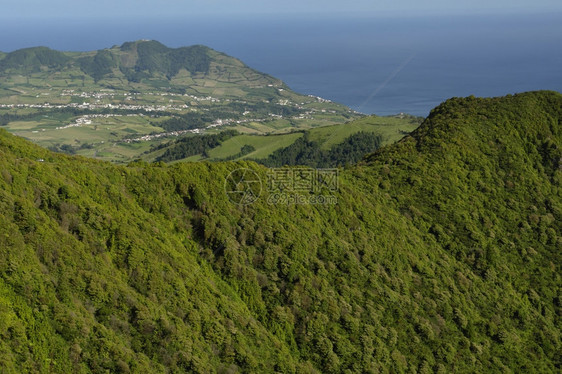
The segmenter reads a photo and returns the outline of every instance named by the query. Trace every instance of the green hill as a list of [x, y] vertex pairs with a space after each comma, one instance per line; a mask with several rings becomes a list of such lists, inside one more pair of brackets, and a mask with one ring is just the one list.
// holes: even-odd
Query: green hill
[[[208, 74], [212, 63], [216, 63], [220, 54], [224, 60], [235, 60], [228, 62], [250, 71], [251, 69], [232, 58], [204, 46], [196, 46], [176, 48], [169, 48], [156, 41], [143, 40], [134, 42], [127, 42], [120, 46], [96, 51], [79, 53], [75, 52], [66, 53], [53, 50], [46, 47], [36, 47], [23, 49], [0, 55], [0, 72], [5, 74], [12, 73], [28, 74], [41, 72], [43, 70], [51, 74], [63, 73], [77, 67], [85, 74], [96, 81], [106, 78], [126, 77], [129, 82], [138, 82], [142, 79], [160, 78], [162, 74], [170, 81], [184, 69], [191, 74], [203, 73]], [[267, 81], [279, 84], [279, 81], [253, 71], [253, 74], [261, 75]]]
[[[85, 93], [89, 92], [93, 89], [105, 89], [148, 94], [147, 90], [160, 90], [164, 92], [197, 95], [211, 95], [218, 99], [238, 99], [238, 104], [246, 104], [246, 110], [264, 100], [280, 99], [290, 102], [310, 101], [307, 96], [294, 93], [280, 80], [255, 70], [235, 58], [201, 45], [176, 48], [170, 48], [156, 41], [150, 40], [141, 40], [96, 51], [82, 52], [62, 52], [43, 47], [27, 48], [0, 55], [0, 84], [4, 87], [34, 89], [46, 94], [41, 89], [49, 88], [57, 94], [66, 89], [77, 89], [86, 88]], [[346, 109], [340, 105], [322, 105], [315, 101], [316, 106], [326, 109]], [[18, 75], [25, 75], [28, 79], [23, 83]]]
[[0, 61], [0, 71], [5, 72], [9, 69], [23, 73], [28, 73], [39, 72], [42, 68], [61, 69], [69, 62], [70, 58], [61, 52], [55, 51], [46, 47], [35, 47], [18, 50], [1, 57], [3, 57]]
[[144, 71], [153, 72], [159, 72], [165, 74], [168, 79], [170, 79], [177, 75], [182, 68], [191, 73], [208, 73], [210, 68], [211, 60], [209, 53], [209, 48], [202, 46], [185, 47], [176, 49], [170, 49], [158, 42], [153, 41], [142, 43], [126, 43], [121, 47], [121, 51], [136, 51], [138, 57], [135, 66], [132, 68], [134, 72], [140, 72]]
[[[284, 373], [453, 372], [559, 372], [562, 364], [562, 255], [562, 95], [554, 92], [534, 92], [494, 99], [454, 98], [437, 107], [417, 130], [396, 144], [384, 146], [359, 165], [340, 169], [334, 184], [327, 175], [319, 175], [313, 190], [294, 189], [272, 182], [272, 171], [251, 162], [152, 164], [137, 162], [124, 167], [89, 159], [56, 154], [0, 130], [0, 369], [2, 373], [37, 372], [280, 372]], [[237, 202], [241, 174], [248, 181], [262, 180], [261, 196]], [[310, 204], [281, 203], [280, 195], [300, 193]], [[302, 168], [295, 168], [294, 178], [307, 177]]]

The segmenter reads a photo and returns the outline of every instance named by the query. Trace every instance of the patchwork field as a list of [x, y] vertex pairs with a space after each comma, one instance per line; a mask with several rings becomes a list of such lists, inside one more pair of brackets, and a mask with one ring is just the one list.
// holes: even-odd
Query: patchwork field
[[[387, 145], [395, 142], [418, 127], [422, 118], [404, 115], [385, 117], [369, 116], [343, 124], [295, 130], [291, 132], [266, 134], [253, 134], [243, 133], [229, 138], [216, 147], [208, 150], [205, 155], [201, 154], [190, 156], [176, 161], [188, 161], [192, 162], [204, 160], [215, 161], [228, 159], [233, 160], [250, 159], [257, 160], [266, 158], [276, 151], [289, 146], [306, 134], [311, 141], [318, 142], [322, 150], [328, 150], [351, 136], [360, 132], [371, 133], [381, 136], [381, 145]], [[140, 156], [147, 161], [154, 161], [166, 151], [166, 147]], [[245, 146], [252, 146], [254, 151], [237, 157]], [[175, 144], [172, 140], [170, 148]], [[240, 130], [235, 126], [234, 129]]]

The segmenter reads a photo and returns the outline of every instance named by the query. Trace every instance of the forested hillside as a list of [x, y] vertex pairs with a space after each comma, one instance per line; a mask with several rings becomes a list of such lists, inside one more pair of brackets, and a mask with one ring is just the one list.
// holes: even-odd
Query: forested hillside
[[[562, 254], [562, 95], [554, 92], [534, 92], [494, 99], [454, 98], [434, 109], [418, 130], [394, 145], [384, 146], [358, 165], [339, 170], [337, 188], [314, 190], [310, 194], [331, 194], [335, 198], [324, 204], [276, 204], [269, 198], [278, 192], [267, 188], [271, 170], [252, 162], [153, 164], [138, 162], [123, 167], [89, 159], [54, 154], [0, 129], [0, 373], [202, 372], [362, 373], [393, 372], [560, 372], [562, 368]], [[259, 199], [244, 205], [233, 203], [225, 191], [225, 181], [234, 169], [251, 169], [263, 183]]]

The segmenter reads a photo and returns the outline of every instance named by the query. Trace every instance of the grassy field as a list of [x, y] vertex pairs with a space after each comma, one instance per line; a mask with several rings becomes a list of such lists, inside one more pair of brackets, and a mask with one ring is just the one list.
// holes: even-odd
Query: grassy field
[[226, 141], [220, 146], [209, 151], [209, 155], [211, 159], [223, 159], [234, 155], [238, 153], [244, 145], [252, 145], [256, 150], [249, 154], [242, 157], [255, 159], [264, 158], [276, 150], [282, 148], [286, 147], [293, 143], [299, 137], [303, 136], [303, 133], [289, 133], [291, 134], [275, 135], [242, 135], [234, 137]]
[[[310, 139], [321, 144], [321, 148], [327, 150], [354, 134], [362, 131], [381, 135], [383, 140], [382, 144], [384, 145], [396, 142], [404, 136], [418, 127], [421, 119], [405, 115], [385, 117], [371, 116], [363, 118], [343, 124], [318, 127], [308, 129]], [[206, 160], [215, 161], [236, 156], [246, 144], [254, 147], [255, 151], [234, 159], [264, 159], [279, 149], [287, 147], [304, 135], [306, 128], [296, 131], [261, 135], [253, 133], [243, 133], [227, 140], [217, 147], [209, 150]], [[142, 156], [147, 161], [153, 161], [163, 154], [167, 149], [163, 148]], [[192, 162], [204, 160], [203, 156], [199, 154], [175, 162], [185, 161]], [[289, 127], [284, 127], [283, 130], [290, 131]], [[233, 128], [240, 130], [237, 126]]]
[[406, 134], [414, 130], [419, 126], [419, 122], [410, 121], [410, 118], [369, 116], [364, 118], [353, 121], [340, 125], [321, 127], [310, 130], [310, 139], [321, 143], [323, 149], [329, 149], [334, 145], [340, 143], [346, 138], [353, 134], [361, 131], [366, 132], [370, 132], [378, 134], [382, 136], [384, 145], [396, 142]]
[[151, 146], [159, 143], [159, 141], [148, 141], [146, 142], [123, 143], [121, 142], [112, 142], [101, 144], [93, 149], [78, 150], [77, 153], [78, 154], [88, 157], [100, 159], [115, 163], [127, 163], [140, 157], [138, 156], [144, 152], [149, 151]]
[[[309, 130], [311, 140], [321, 143], [321, 148], [328, 150], [333, 146], [342, 142], [351, 135], [361, 131], [375, 133], [381, 135], [383, 139], [383, 145], [394, 143], [419, 126], [419, 121], [414, 121], [409, 117], [384, 117], [370, 116], [361, 119], [338, 125], [316, 127]], [[224, 158], [234, 155], [239, 152], [243, 145], [251, 145], [255, 147], [255, 151], [240, 158], [242, 159], [246, 158], [257, 159], [265, 158], [278, 149], [286, 147], [291, 144], [298, 138], [303, 136], [303, 132], [293, 132], [285, 134], [260, 136], [261, 135], [242, 135], [234, 137], [226, 141], [220, 146], [211, 150], [208, 155], [212, 158]]]
[[84, 156], [98, 158], [114, 162], [127, 162], [137, 157], [141, 153], [147, 151], [154, 142], [139, 142], [127, 143], [123, 142], [123, 138], [137, 138], [146, 134], [163, 132], [162, 128], [152, 125], [156, 120], [146, 116], [119, 116], [91, 118], [91, 123], [76, 126], [66, 127], [76, 122], [71, 116], [57, 116], [57, 118], [45, 118], [41, 120], [25, 121], [17, 121], [9, 124], [10, 131], [17, 135], [30, 140], [46, 148], [50, 148], [62, 145], [69, 145], [73, 147], [76, 153]]

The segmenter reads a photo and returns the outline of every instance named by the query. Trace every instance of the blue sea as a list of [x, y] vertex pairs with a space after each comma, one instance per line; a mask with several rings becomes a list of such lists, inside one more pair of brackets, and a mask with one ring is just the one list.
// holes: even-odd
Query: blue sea
[[347, 105], [360, 112], [387, 115], [403, 112], [424, 116], [434, 107], [448, 98], [456, 96], [498, 96], [530, 90], [547, 89], [562, 92], [562, 14], [527, 14], [428, 16], [343, 15], [275, 16], [225, 18], [205, 16], [170, 19], [97, 19], [1, 20], [0, 25], [0, 51], [8, 52], [21, 48], [42, 45], [64, 51], [82, 51], [105, 48], [140, 39], [155, 39], [171, 47], [203, 44], [238, 58], [251, 67], [279, 78], [300, 93], [317, 95]]

